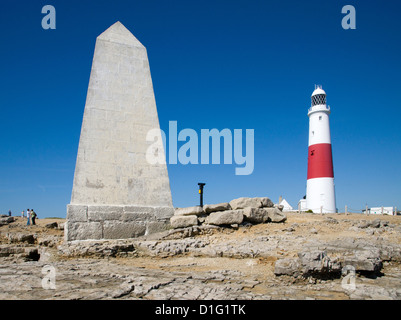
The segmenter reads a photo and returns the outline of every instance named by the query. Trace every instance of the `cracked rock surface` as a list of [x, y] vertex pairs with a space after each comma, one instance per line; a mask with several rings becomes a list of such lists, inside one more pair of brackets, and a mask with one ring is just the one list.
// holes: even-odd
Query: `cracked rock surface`
[[[401, 217], [333, 214], [327, 215], [287, 213], [287, 222], [279, 224], [240, 225], [238, 229], [210, 226], [197, 226], [167, 231], [163, 233], [135, 239], [115, 240], [78, 241], [67, 243], [63, 241], [62, 219], [40, 219], [37, 226], [25, 226], [25, 220], [17, 218], [4, 222], [0, 229], [0, 299], [161, 299], [246, 299], [401, 299]], [[45, 279], [54, 282], [54, 289], [44, 288]], [[52, 279], [46, 271], [50, 266], [54, 272]], [[345, 285], [351, 276], [355, 287]]]

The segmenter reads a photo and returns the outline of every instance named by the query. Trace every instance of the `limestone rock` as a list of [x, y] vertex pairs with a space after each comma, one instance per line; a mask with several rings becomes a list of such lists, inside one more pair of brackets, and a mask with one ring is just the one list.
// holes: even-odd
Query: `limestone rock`
[[284, 205], [276, 204], [275, 203], [274, 207], [280, 209], [278, 210], [283, 211], [284, 207]]
[[229, 210], [227, 211], [213, 212], [207, 217], [205, 223], [215, 225], [225, 225], [238, 224], [242, 223], [243, 219], [244, 219], [243, 210]]
[[357, 300], [400, 300], [400, 295], [401, 291], [399, 289], [382, 287], [372, 286], [362, 284], [362, 285], [358, 283], [356, 286], [354, 291], [350, 292], [350, 298]]
[[291, 226], [283, 229], [282, 230], [282, 231], [289, 232], [294, 232], [295, 230], [295, 228]]
[[112, 257], [123, 256], [131, 254], [131, 255], [135, 254], [136, 249], [134, 245], [131, 241], [117, 240], [102, 240], [100, 241], [82, 241], [66, 242], [61, 245], [57, 247], [59, 254], [63, 256], [70, 257]]
[[23, 247], [7, 246], [1, 245], [0, 248], [0, 257], [6, 257], [13, 256], [19, 258], [21, 258], [27, 261], [38, 261], [40, 257], [39, 252], [38, 254], [38, 249], [34, 247]]
[[331, 260], [327, 255], [325, 251], [317, 250], [312, 250], [308, 251], [298, 252], [298, 259], [294, 258], [286, 258], [276, 261], [274, 273], [277, 275], [285, 275], [296, 276], [300, 275], [317, 277], [315, 276], [322, 276], [339, 275], [341, 272], [341, 263], [336, 260]]
[[358, 227], [363, 229], [366, 228], [370, 227], [373, 228], [381, 228], [379, 227], [388, 225], [388, 223], [379, 219], [374, 219], [376, 220], [370, 221], [362, 220], [358, 226]]
[[203, 210], [202, 207], [198, 206], [192, 206], [194, 207], [176, 208], [174, 214], [176, 216], [182, 216], [197, 215], [201, 215], [203, 214]]
[[56, 246], [60, 241], [59, 237], [58, 236], [46, 235], [48, 236], [39, 237], [37, 238], [37, 242], [39, 246], [48, 247], [56, 247]]
[[263, 204], [262, 203], [261, 198], [256, 198], [240, 197], [242, 198], [235, 199], [229, 202], [230, 205], [233, 210], [246, 208], [247, 207], [257, 208], [261, 208]]
[[[401, 279], [400, 275], [401, 247], [397, 240], [400, 234], [392, 227], [382, 225], [385, 218], [381, 217], [380, 228], [367, 228], [376, 232], [385, 229], [384, 234], [367, 237], [362, 229], [357, 228], [358, 234], [347, 232], [351, 225], [357, 226], [361, 221], [361, 217], [355, 215], [349, 221], [340, 215], [332, 215], [339, 223], [328, 224], [325, 215], [306, 215], [301, 218], [299, 214], [289, 212], [287, 222], [281, 227], [267, 224], [245, 229], [242, 222], [237, 232], [227, 226], [203, 225], [168, 230], [161, 234], [146, 234], [137, 239], [121, 240], [103, 240], [62, 242], [62, 231], [45, 228], [46, 221], [39, 220], [39, 225], [34, 228], [25, 226], [27, 221], [17, 217], [14, 225], [1, 227], [0, 262], [0, 299], [58, 299], [249, 299], [397, 299], [401, 297]], [[57, 273], [57, 290], [43, 290], [40, 284], [42, 267], [48, 264], [55, 266]], [[7, 243], [6, 234], [16, 233], [36, 234], [35, 245], [24, 243]], [[354, 270], [358, 273], [355, 279], [356, 289], [345, 289], [342, 280]], [[390, 222], [399, 227], [398, 217], [389, 217]], [[373, 275], [381, 267], [381, 260], [384, 268], [379, 276]], [[296, 230], [296, 232], [282, 232], [283, 228]], [[311, 232], [315, 227], [319, 233], [317, 237]], [[265, 276], [273, 273], [280, 277]], [[373, 221], [377, 217], [366, 217]]]
[[312, 274], [312, 275], [319, 274], [339, 273], [341, 270], [341, 264], [336, 261], [332, 261], [327, 255], [325, 251], [316, 250], [312, 251], [306, 251], [298, 253], [299, 261], [303, 275], [307, 275]]
[[374, 273], [380, 271], [383, 265], [380, 256], [380, 252], [375, 250], [355, 250], [353, 255], [344, 257], [343, 265], [350, 265], [354, 267], [356, 271], [368, 272], [372, 272]]
[[252, 208], [248, 207], [243, 209], [244, 219], [252, 223], [263, 223], [268, 221], [269, 215], [269, 211], [264, 208]]
[[208, 214], [213, 212], [220, 211], [231, 210], [231, 207], [229, 203], [220, 203], [218, 204], [214, 204], [204, 205], [203, 210], [204, 212]]
[[147, 225], [143, 222], [131, 222], [109, 221], [105, 221], [103, 224], [103, 234], [102, 238], [107, 239], [122, 239], [135, 238], [144, 235], [146, 232]]
[[170, 218], [170, 222], [172, 227], [175, 228], [183, 228], [193, 226], [198, 224], [198, 219], [196, 215], [183, 215], [181, 216], [174, 216]]
[[381, 225], [381, 220], [379, 219], [374, 219], [376, 220], [372, 221], [370, 226], [373, 228], [379, 228]]
[[268, 221], [273, 222], [279, 223], [280, 222], [284, 222], [287, 218], [285, 214], [277, 208], [265, 208], [265, 209], [268, 213]]
[[45, 227], [51, 229], [57, 229], [58, 227], [58, 226], [57, 222], [53, 222], [53, 223], [46, 224]]
[[7, 233], [6, 236], [10, 243], [18, 243], [25, 242], [31, 244], [33, 244], [34, 243], [36, 238], [35, 234], [17, 233]]
[[299, 274], [299, 264], [298, 259], [290, 258], [284, 258], [276, 261], [274, 270], [274, 274], [278, 276], [281, 275], [285, 275], [294, 276]]
[[327, 223], [332, 224], [337, 224], [339, 223], [338, 220], [337, 220], [334, 218], [330, 217], [326, 217], [324, 221]]
[[103, 239], [102, 222], [75, 222], [67, 220], [64, 227], [65, 235], [65, 241], [79, 240], [96, 239]]
[[265, 197], [259, 197], [260, 202], [261, 200], [262, 206], [263, 207], [274, 207], [274, 203], [269, 199], [271, 198]]
[[15, 221], [14, 217], [5, 216], [5, 217], [0, 218], [0, 226], [9, 224]]

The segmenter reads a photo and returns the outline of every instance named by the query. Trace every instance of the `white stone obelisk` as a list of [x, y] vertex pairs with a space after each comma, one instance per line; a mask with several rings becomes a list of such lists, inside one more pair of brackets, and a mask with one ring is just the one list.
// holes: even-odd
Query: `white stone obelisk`
[[[160, 129], [146, 48], [118, 21], [97, 38], [80, 137], [71, 201], [67, 208], [67, 220], [65, 234], [66, 240], [131, 238], [163, 230], [174, 212], [167, 168], [166, 164], [150, 164], [146, 159], [146, 152], [153, 141], [147, 141], [146, 136], [150, 129]], [[165, 154], [162, 145], [158, 152]]]

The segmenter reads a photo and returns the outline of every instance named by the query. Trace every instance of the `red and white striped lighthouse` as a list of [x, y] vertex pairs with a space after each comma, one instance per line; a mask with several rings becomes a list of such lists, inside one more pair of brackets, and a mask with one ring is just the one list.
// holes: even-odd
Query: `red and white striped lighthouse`
[[309, 122], [309, 136], [308, 159], [307, 185], [306, 202], [306, 207], [316, 213], [336, 213], [334, 178], [329, 120], [330, 108], [326, 104], [326, 93], [321, 86], [316, 86], [311, 98], [312, 104], [308, 112]]

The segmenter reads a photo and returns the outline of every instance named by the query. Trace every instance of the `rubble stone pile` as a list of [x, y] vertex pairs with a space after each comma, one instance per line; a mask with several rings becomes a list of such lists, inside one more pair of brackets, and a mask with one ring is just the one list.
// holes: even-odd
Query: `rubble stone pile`
[[271, 222], [283, 222], [287, 219], [286, 215], [282, 212], [282, 207], [275, 206], [271, 200], [267, 197], [256, 197], [252, 198], [244, 197], [232, 200], [228, 203], [209, 204], [202, 207], [198, 206], [181, 208], [176, 208], [174, 215], [170, 220], [172, 228], [183, 228], [200, 225], [208, 225], [223, 226], [235, 228], [242, 224], [257, 224]]

